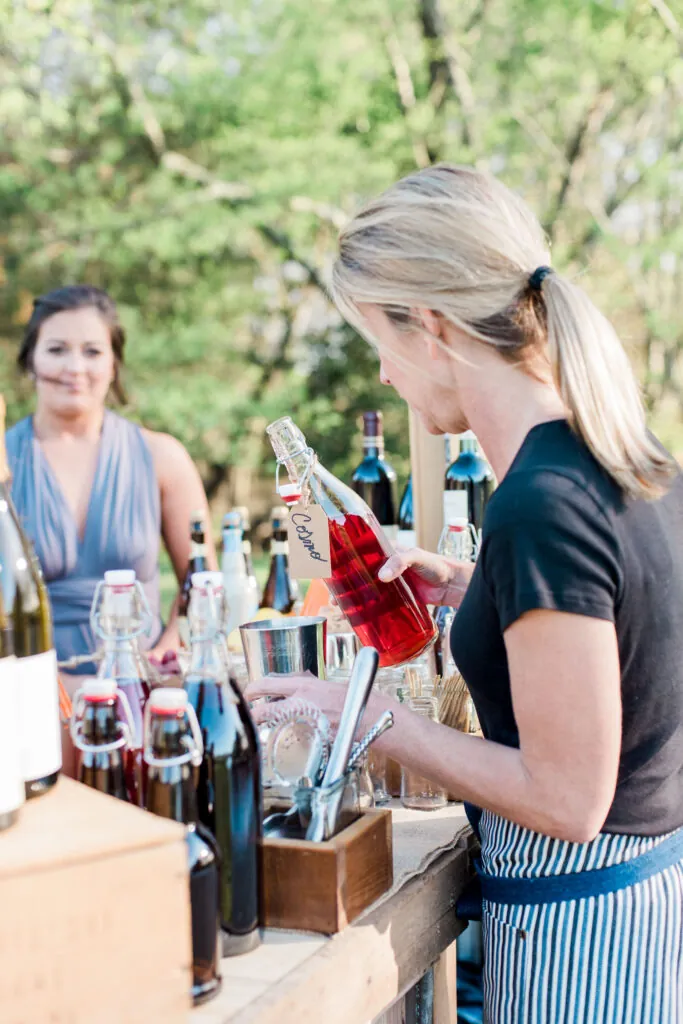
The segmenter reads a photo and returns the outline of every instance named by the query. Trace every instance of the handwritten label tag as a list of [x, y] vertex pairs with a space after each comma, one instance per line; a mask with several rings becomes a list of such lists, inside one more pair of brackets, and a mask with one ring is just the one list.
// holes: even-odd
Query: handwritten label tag
[[302, 504], [297, 504], [291, 507], [287, 525], [289, 548], [289, 564], [290, 574], [296, 579], [326, 579], [332, 576], [330, 549], [329, 522], [321, 506], [310, 504], [307, 508]]

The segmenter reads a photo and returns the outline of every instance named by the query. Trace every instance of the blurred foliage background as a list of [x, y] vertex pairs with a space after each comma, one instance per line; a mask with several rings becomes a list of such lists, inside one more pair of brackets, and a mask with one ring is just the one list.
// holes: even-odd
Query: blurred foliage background
[[676, 0], [239, 0], [0, 0], [0, 389], [7, 395], [10, 424], [31, 409], [30, 387], [16, 376], [13, 359], [35, 295], [62, 284], [82, 281], [104, 286], [119, 302], [128, 331], [126, 382], [131, 397], [127, 415], [181, 438], [198, 463], [217, 517], [228, 503], [247, 504], [262, 518], [272, 502], [272, 461], [263, 426], [278, 414], [293, 413], [330, 469], [346, 476], [359, 458], [358, 413], [365, 408], [383, 408], [390, 455], [403, 480], [408, 466], [407, 412], [398, 398], [378, 383], [375, 355], [339, 318], [324, 292], [339, 227], [365, 198], [416, 167], [440, 160], [475, 164], [497, 174], [526, 197], [546, 225], [557, 267], [578, 277], [616, 323], [639, 369], [654, 428], [679, 455], [683, 449], [681, 348], [682, 334], [683, 9]]

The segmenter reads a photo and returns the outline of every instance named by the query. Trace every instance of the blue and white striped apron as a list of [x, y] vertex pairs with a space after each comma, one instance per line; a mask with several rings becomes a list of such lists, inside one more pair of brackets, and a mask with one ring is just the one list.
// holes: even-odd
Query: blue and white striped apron
[[[585, 898], [538, 903], [496, 902], [483, 898], [484, 970], [484, 1024], [683, 1024], [683, 859], [646, 879], [619, 890]], [[482, 872], [494, 879], [535, 879], [570, 875], [623, 864], [653, 849], [669, 838], [601, 834], [593, 841], [581, 844], [552, 839], [526, 829], [485, 810], [479, 822]], [[668, 844], [677, 848], [677, 839]]]

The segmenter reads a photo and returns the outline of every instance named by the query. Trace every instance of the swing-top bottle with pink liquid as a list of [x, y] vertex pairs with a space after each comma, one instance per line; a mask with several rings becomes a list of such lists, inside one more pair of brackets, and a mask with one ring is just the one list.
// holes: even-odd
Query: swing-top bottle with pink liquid
[[378, 580], [378, 573], [393, 550], [377, 520], [366, 503], [356, 493], [318, 463], [315, 453], [307, 444], [304, 435], [289, 417], [283, 417], [266, 427], [279, 465], [285, 467], [291, 483], [278, 488], [280, 495], [290, 505], [319, 506], [327, 517], [329, 532], [329, 576], [325, 576], [328, 587], [361, 643], [378, 649], [381, 666], [394, 666], [417, 658], [436, 638], [435, 624], [424, 603], [416, 597], [405, 576], [389, 582]]

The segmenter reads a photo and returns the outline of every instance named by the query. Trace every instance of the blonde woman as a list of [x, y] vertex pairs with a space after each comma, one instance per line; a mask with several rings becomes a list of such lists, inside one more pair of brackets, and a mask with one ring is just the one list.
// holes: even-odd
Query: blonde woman
[[[485, 518], [481, 553], [474, 571], [420, 550], [394, 555], [379, 574], [386, 580], [411, 567], [428, 601], [459, 605], [452, 634], [453, 654], [472, 692], [485, 739], [462, 735], [395, 706], [396, 727], [379, 742], [386, 752], [466, 798], [478, 810], [485, 938], [485, 1020], [497, 1024], [681, 1024], [683, 1013], [683, 482], [674, 461], [647, 431], [634, 375], [615, 332], [581, 289], [552, 269], [542, 230], [526, 205], [498, 181], [466, 168], [439, 166], [410, 175], [372, 202], [343, 230], [332, 282], [341, 312], [378, 346], [383, 381], [394, 386], [433, 433], [475, 430], [499, 482]], [[344, 695], [330, 683], [296, 678], [257, 684], [251, 693], [312, 696], [334, 719]], [[371, 722], [386, 704], [374, 695], [365, 716]]]

